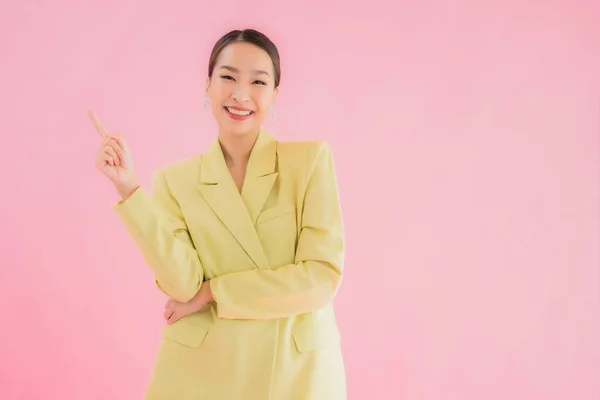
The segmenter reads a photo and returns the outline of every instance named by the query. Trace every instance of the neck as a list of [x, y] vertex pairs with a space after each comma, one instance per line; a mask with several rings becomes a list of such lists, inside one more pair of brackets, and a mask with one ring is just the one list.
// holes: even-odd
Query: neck
[[259, 132], [253, 134], [235, 135], [220, 133], [219, 136], [219, 140], [227, 165], [231, 167], [236, 166], [243, 166], [247, 164], [253, 147], [258, 136]]

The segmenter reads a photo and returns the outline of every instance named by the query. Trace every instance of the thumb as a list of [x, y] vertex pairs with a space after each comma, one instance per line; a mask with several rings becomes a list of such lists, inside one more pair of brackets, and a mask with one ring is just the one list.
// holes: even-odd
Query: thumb
[[119, 145], [120, 145], [124, 152], [129, 153], [129, 148], [124, 134], [120, 132], [116, 132], [109, 135], [116, 140]]

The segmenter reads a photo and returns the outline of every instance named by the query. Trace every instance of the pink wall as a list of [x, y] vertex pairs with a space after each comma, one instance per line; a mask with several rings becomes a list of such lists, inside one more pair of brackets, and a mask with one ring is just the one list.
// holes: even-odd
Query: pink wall
[[207, 56], [214, 41], [229, 28], [253, 26], [272, 36], [281, 48], [283, 73], [277, 121], [268, 126], [279, 139], [328, 139], [336, 154], [347, 227], [348, 257], [345, 281], [337, 301], [347, 363], [350, 400], [556, 400], [596, 400], [600, 397], [599, 222], [599, 179], [600, 7], [592, 1], [503, 1], [351, 2], [316, 1], [292, 7], [281, 1], [210, 2], [190, 1], [10, 1], [0, 5], [0, 108], [3, 139], [0, 274], [0, 399], [140, 399], [151, 368], [162, 322], [163, 299], [154, 288], [150, 274], [109, 206], [116, 198], [109, 184], [93, 169], [93, 155], [99, 140], [85, 114], [92, 105], [107, 127], [127, 133], [139, 174], [147, 185], [154, 168], [200, 151], [215, 135], [214, 124], [202, 108]]

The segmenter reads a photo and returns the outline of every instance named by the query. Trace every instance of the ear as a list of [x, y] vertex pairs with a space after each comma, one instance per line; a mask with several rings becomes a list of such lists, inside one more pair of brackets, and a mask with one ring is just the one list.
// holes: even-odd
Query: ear
[[275, 88], [274, 90], [273, 105], [276, 103], [279, 91], [279, 87]]
[[207, 92], [210, 86], [211, 80], [211, 78], [209, 77], [207, 77], [205, 85], [205, 91]]

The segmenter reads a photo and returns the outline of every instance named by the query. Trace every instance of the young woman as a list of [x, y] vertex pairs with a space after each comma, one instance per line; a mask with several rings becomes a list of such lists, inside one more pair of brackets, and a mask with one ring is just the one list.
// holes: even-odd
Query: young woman
[[220, 130], [213, 145], [202, 154], [157, 170], [151, 196], [138, 185], [125, 139], [121, 135], [106, 133], [96, 157], [96, 166], [113, 183], [121, 198], [114, 207], [154, 274], [156, 284], [169, 298], [165, 308], [164, 338], [145, 397], [150, 400], [341, 400], [346, 398], [346, 382], [339, 335], [332, 304], [341, 282], [344, 257], [344, 234], [331, 149], [323, 142], [279, 142], [261, 127], [261, 121], [272, 113], [280, 82], [280, 61], [276, 46], [263, 34], [252, 29], [226, 33], [215, 45], [209, 60], [205, 108], [211, 108]]

